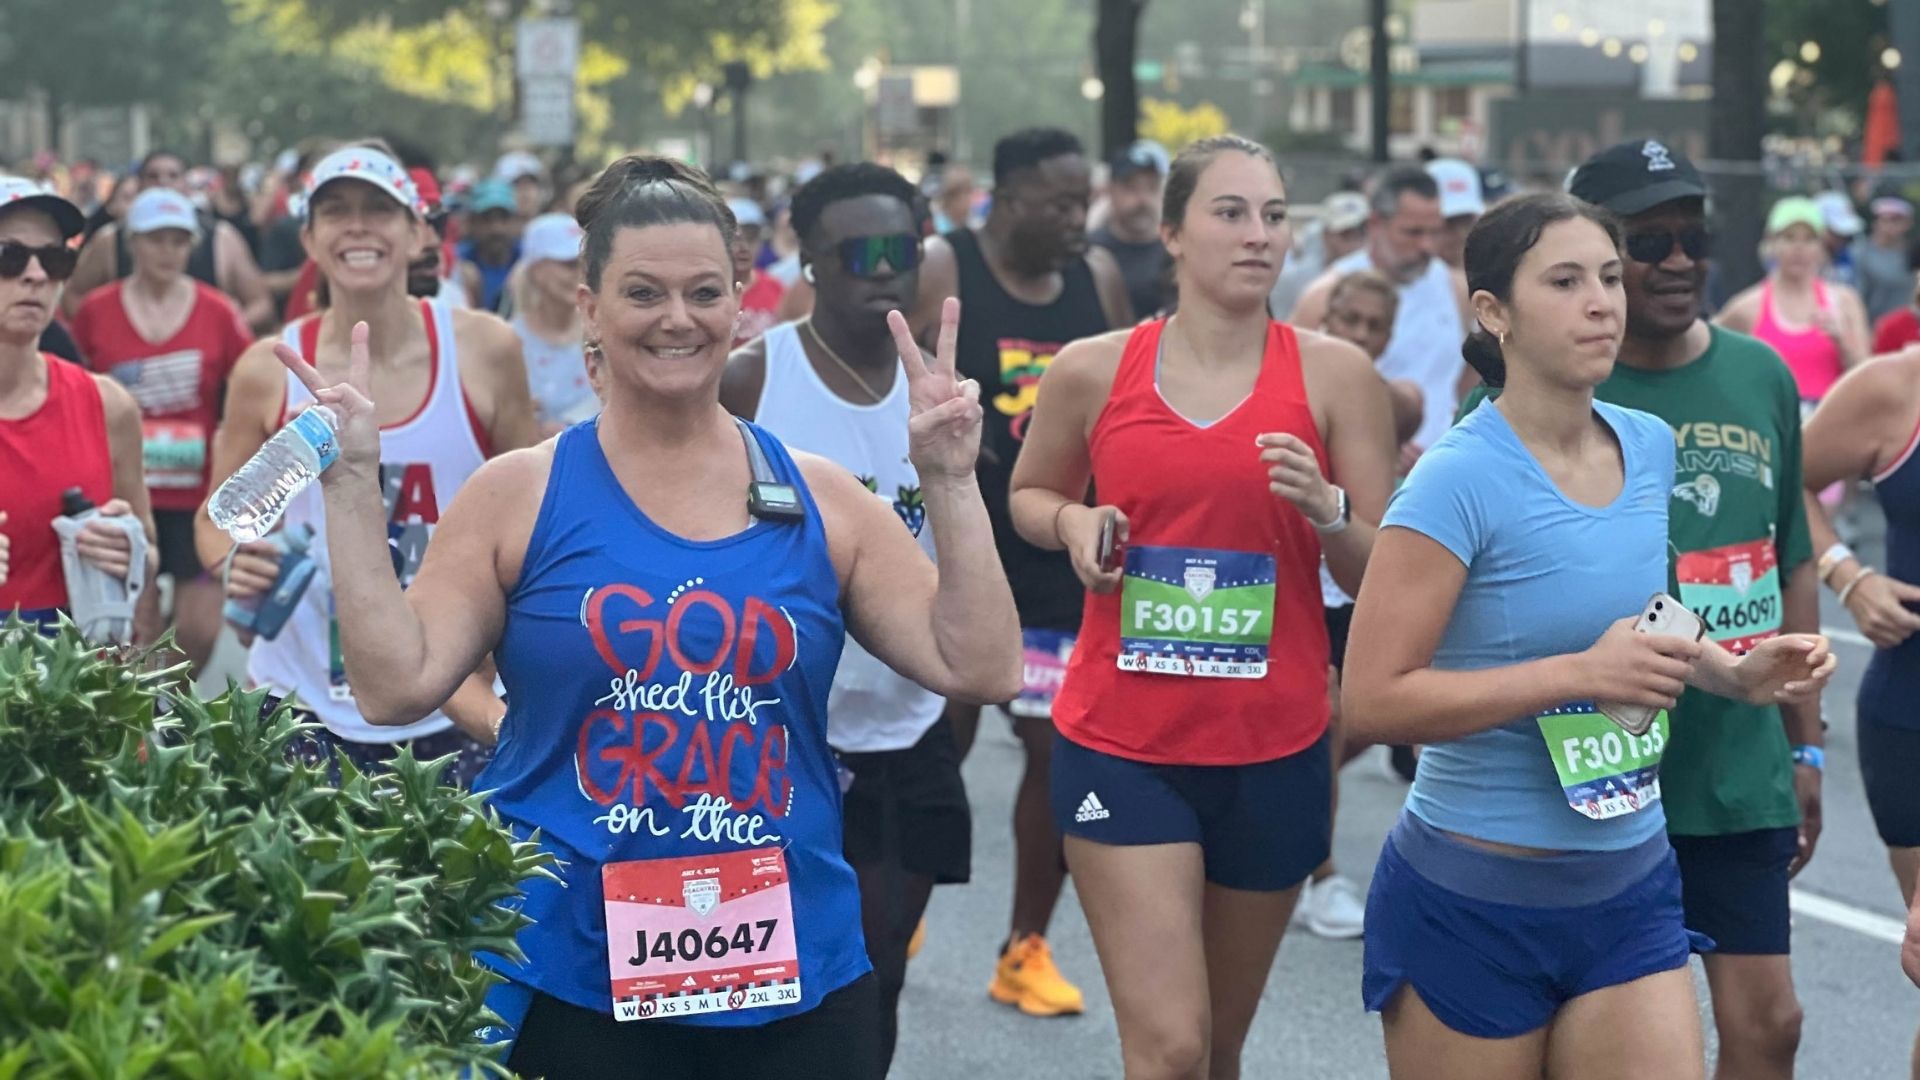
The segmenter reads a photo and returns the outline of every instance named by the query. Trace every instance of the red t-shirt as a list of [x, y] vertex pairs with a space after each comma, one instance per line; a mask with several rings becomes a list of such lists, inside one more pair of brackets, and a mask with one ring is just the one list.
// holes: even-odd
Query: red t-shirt
[[8, 518], [0, 528], [10, 539], [7, 580], [0, 587], [0, 618], [17, 608], [39, 620], [50, 620], [53, 610], [66, 608], [68, 601], [58, 539], [51, 522], [62, 513], [62, 493], [76, 486], [98, 507], [113, 497], [113, 471], [103, 403], [92, 375], [79, 366], [49, 354], [42, 354], [48, 373], [47, 397], [39, 409], [22, 419], [0, 419], [0, 504]]
[[85, 299], [75, 317], [73, 329], [77, 344], [93, 370], [110, 375], [127, 388], [142, 408], [143, 454], [148, 485], [155, 510], [196, 510], [208, 491], [208, 448], [222, 402], [223, 387], [239, 357], [254, 340], [237, 308], [223, 293], [196, 281], [194, 307], [182, 327], [165, 342], [149, 342], [132, 326], [123, 302], [124, 280], [97, 289]]
[[733, 343], [736, 347], [761, 336], [778, 321], [777, 313], [787, 287], [778, 279], [766, 273], [755, 271], [752, 280], [742, 295], [741, 304], [742, 317]]
[[1875, 324], [1873, 353], [1877, 355], [1899, 351], [1909, 344], [1920, 341], [1920, 316], [1910, 307], [1903, 307], [1885, 315]]

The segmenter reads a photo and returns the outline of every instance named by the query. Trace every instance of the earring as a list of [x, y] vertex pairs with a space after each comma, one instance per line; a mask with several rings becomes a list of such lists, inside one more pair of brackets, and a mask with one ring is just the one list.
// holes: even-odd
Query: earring
[[1508, 341], [1509, 335], [1509, 330], [1503, 329], [1497, 334], [1497, 340], [1501, 347], [1505, 347]]
[[807, 283], [812, 284], [815, 282], [815, 272], [812, 265], [808, 264], [802, 268], [801, 275]]

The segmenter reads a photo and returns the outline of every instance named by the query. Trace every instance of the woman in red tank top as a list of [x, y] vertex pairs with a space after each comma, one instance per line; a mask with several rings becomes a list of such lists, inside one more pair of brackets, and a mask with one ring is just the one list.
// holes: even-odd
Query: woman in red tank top
[[[17, 611], [34, 622], [48, 623], [69, 603], [53, 519], [62, 513], [63, 493], [76, 487], [107, 516], [138, 514], [151, 541], [153, 529], [142, 472], [140, 414], [131, 396], [115, 383], [38, 350], [38, 340], [52, 319], [62, 282], [72, 275], [76, 259], [67, 242], [83, 230], [84, 218], [74, 205], [19, 178], [0, 178], [0, 621]], [[131, 546], [124, 532], [93, 526], [79, 534], [81, 557], [120, 577], [128, 574]], [[158, 592], [148, 589], [139, 609], [141, 640], [150, 639]], [[150, 542], [148, 575], [156, 560]]]
[[[1232, 1074], [1300, 884], [1326, 856], [1330, 838], [1326, 635], [1317, 573], [1322, 554], [1340, 585], [1355, 591], [1390, 489], [1394, 448], [1387, 392], [1365, 355], [1349, 344], [1270, 321], [1265, 303], [1290, 243], [1284, 190], [1271, 154], [1257, 144], [1230, 135], [1193, 144], [1173, 162], [1164, 197], [1163, 238], [1177, 268], [1181, 306], [1176, 316], [1066, 347], [1045, 375], [1012, 486], [1014, 523], [1032, 544], [1067, 551], [1089, 592], [1080, 637], [1055, 708], [1052, 802], [1116, 1009], [1128, 1078]], [[1103, 567], [1100, 537], [1110, 521], [1117, 552]], [[1103, 505], [1082, 505], [1090, 483]]]

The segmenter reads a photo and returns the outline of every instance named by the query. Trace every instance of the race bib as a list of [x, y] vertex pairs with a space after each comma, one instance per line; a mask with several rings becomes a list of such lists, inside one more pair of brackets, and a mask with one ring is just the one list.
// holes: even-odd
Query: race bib
[[1570, 807], [1591, 819], [1604, 820], [1634, 813], [1661, 799], [1659, 765], [1668, 736], [1668, 715], [1662, 710], [1643, 736], [1631, 735], [1588, 703], [1565, 706], [1539, 714], [1536, 719]]
[[696, 1016], [701, 1014], [800, 1003], [800, 972], [793, 930], [790, 886], [783, 854], [777, 846], [724, 853], [608, 864], [602, 870], [612, 1002], [617, 1021]]
[[192, 421], [157, 419], [143, 419], [143, 461], [146, 483], [150, 489], [189, 490], [201, 487], [205, 478], [207, 439], [205, 425]]
[[1195, 677], [1260, 678], [1266, 674], [1275, 594], [1275, 564], [1272, 555], [1220, 550], [1140, 546], [1127, 549], [1121, 601], [1121, 641], [1116, 663], [1120, 670]]
[[1007, 706], [1007, 711], [1015, 717], [1044, 719], [1051, 718], [1054, 701], [1063, 686], [1066, 671], [1075, 643], [1075, 635], [1067, 632], [1035, 629], [1022, 630], [1023, 648], [1023, 687], [1018, 697]]
[[1782, 598], [1775, 545], [1769, 538], [1680, 555], [1676, 571], [1682, 604], [1705, 620], [1708, 637], [1734, 654], [1746, 653], [1759, 643], [1778, 634], [1782, 620]]

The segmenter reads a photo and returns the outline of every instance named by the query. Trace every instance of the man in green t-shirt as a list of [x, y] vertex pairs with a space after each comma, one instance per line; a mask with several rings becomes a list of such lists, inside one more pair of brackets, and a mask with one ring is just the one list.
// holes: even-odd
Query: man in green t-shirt
[[[1613, 146], [1581, 165], [1568, 185], [1571, 194], [1616, 212], [1624, 220], [1627, 331], [1612, 376], [1595, 391], [1598, 399], [1659, 415], [1674, 428], [1677, 446], [1676, 483], [1670, 503], [1670, 537], [1678, 597], [1706, 621], [1712, 638], [1736, 653], [1780, 632], [1818, 632], [1817, 583], [1801, 496], [1801, 451], [1798, 397], [1793, 378], [1773, 349], [1757, 340], [1707, 323], [1699, 315], [1706, 270], [1705, 183], [1688, 160], [1649, 139]], [[1802, 1021], [1789, 965], [1788, 880], [1810, 859], [1819, 830], [1823, 732], [1818, 707], [1752, 706], [1689, 689], [1674, 711], [1660, 778], [1670, 833], [1681, 869], [1687, 928], [1714, 938], [1717, 948], [1704, 957], [1719, 1040], [1718, 1077], [1791, 1077]], [[1486, 395], [1481, 388], [1463, 404], [1463, 416]]]

